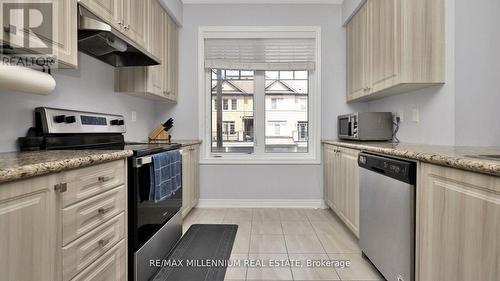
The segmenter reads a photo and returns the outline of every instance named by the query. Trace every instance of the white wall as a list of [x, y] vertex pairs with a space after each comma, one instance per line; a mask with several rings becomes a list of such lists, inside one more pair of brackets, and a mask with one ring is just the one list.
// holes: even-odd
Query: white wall
[[166, 9], [168, 13], [173, 19], [176, 22], [178, 26], [182, 26], [183, 24], [183, 4], [181, 0], [160, 0], [160, 2], [165, 9]]
[[[366, 110], [368, 105], [358, 105], [350, 106], [345, 104], [345, 51], [345, 31], [342, 26], [341, 5], [184, 5], [184, 24], [180, 32], [180, 80], [178, 105], [165, 111], [158, 108], [159, 113], [163, 113], [161, 119], [173, 117], [176, 123], [172, 132], [174, 139], [198, 138], [198, 91], [197, 84], [198, 26], [252, 26], [256, 25], [271, 26], [322, 26], [322, 32], [322, 133], [323, 138], [336, 138], [336, 119], [338, 114], [359, 110]], [[246, 165], [201, 165], [201, 199], [306, 199], [322, 199], [322, 174], [321, 165], [276, 165], [268, 166]]]
[[[114, 68], [110, 66], [80, 53], [78, 70], [54, 70], [53, 74], [57, 83], [56, 90], [48, 96], [39, 96], [25, 93], [0, 91], [0, 152], [17, 150], [17, 138], [25, 135], [29, 127], [33, 126], [33, 109], [38, 106], [59, 107], [79, 110], [111, 113], [125, 115], [127, 127], [126, 140], [142, 140], [147, 139], [147, 134], [152, 129], [155, 119], [155, 107], [154, 102], [113, 92], [114, 75]], [[131, 111], [137, 111], [137, 122], [131, 122]]]
[[352, 16], [358, 9], [363, 4], [367, 1], [365, 0], [344, 0], [342, 4], [342, 23], [345, 24]]
[[499, 31], [500, 23], [500, 0], [478, 0], [474, 1], [462, 0], [456, 0], [456, 121], [456, 145], [463, 145], [500, 146], [500, 116], [499, 112], [500, 100], [499, 80], [500, 76], [500, 35]]
[[[433, 144], [452, 145], [455, 143], [455, 41], [455, 19], [462, 20], [463, 18], [455, 17], [454, 0], [446, 0], [446, 84], [442, 86], [437, 86], [413, 92], [381, 99], [369, 103], [369, 111], [380, 111], [403, 112], [403, 119], [398, 136], [400, 140], [404, 142]], [[412, 109], [418, 109], [421, 120], [417, 123], [412, 122]]]

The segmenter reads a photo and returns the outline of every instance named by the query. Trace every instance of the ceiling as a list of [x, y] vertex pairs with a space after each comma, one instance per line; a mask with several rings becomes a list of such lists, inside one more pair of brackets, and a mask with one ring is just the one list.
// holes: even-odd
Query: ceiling
[[181, 0], [185, 4], [341, 4], [344, 0]]

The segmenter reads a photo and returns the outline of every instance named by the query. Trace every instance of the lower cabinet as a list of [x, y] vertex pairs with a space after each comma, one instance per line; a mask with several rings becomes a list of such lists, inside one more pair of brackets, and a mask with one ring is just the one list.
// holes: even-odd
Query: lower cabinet
[[53, 188], [58, 182], [58, 176], [51, 175], [43, 177], [0, 185], [0, 279], [7, 281], [31, 281], [35, 280], [46, 281], [56, 280], [56, 259], [58, 236], [57, 218], [58, 210], [58, 195]]
[[461, 281], [477, 280], [486, 281], [495, 281], [500, 280], [500, 177], [489, 176], [430, 164], [421, 163], [421, 184], [417, 190], [417, 236], [418, 240], [417, 257], [417, 272], [420, 280]]
[[326, 204], [332, 209], [356, 236], [359, 237], [359, 170], [357, 162], [359, 151], [351, 149], [343, 148], [325, 144], [324, 147], [324, 178], [325, 186], [324, 195]]
[[192, 145], [183, 148], [182, 163], [183, 198], [182, 207], [182, 216], [184, 217], [198, 204], [199, 196], [199, 145]]
[[[127, 220], [126, 195], [126, 170], [125, 159], [86, 168], [2, 184], [0, 186], [0, 269], [2, 281], [28, 281], [111, 280], [116, 281], [127, 280], [126, 255]], [[80, 194], [68, 201], [69, 194]]]

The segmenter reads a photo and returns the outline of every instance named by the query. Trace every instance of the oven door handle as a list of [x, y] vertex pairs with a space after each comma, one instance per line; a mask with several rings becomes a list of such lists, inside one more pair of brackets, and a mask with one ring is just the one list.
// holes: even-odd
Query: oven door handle
[[[135, 168], [139, 168], [146, 164], [148, 164], [152, 163], [152, 156], [147, 156], [143, 157], [135, 158], [133, 160], [133, 167]], [[181, 148], [179, 151], [181, 155], [183, 154], [183, 150]]]

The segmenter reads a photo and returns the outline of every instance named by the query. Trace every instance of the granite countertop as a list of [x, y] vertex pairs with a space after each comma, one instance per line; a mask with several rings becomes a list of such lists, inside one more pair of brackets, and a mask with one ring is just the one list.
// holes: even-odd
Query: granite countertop
[[405, 143], [379, 142], [362, 142], [350, 141], [328, 140], [324, 140], [321, 142], [328, 144], [349, 148], [385, 154], [403, 158], [411, 159], [429, 163], [491, 175], [500, 176], [500, 161], [482, 159], [475, 157], [471, 157], [471, 155], [500, 155], [500, 147], [477, 147], [455, 146], [429, 145]]
[[202, 141], [200, 140], [173, 140], [172, 143], [177, 143], [182, 145], [182, 147], [185, 147], [194, 145], [198, 145], [202, 143]]
[[0, 153], [0, 183], [33, 177], [73, 169], [84, 167], [126, 158], [132, 155], [132, 151], [128, 150], [57, 150], [53, 151], [19, 152], [4, 153]]

